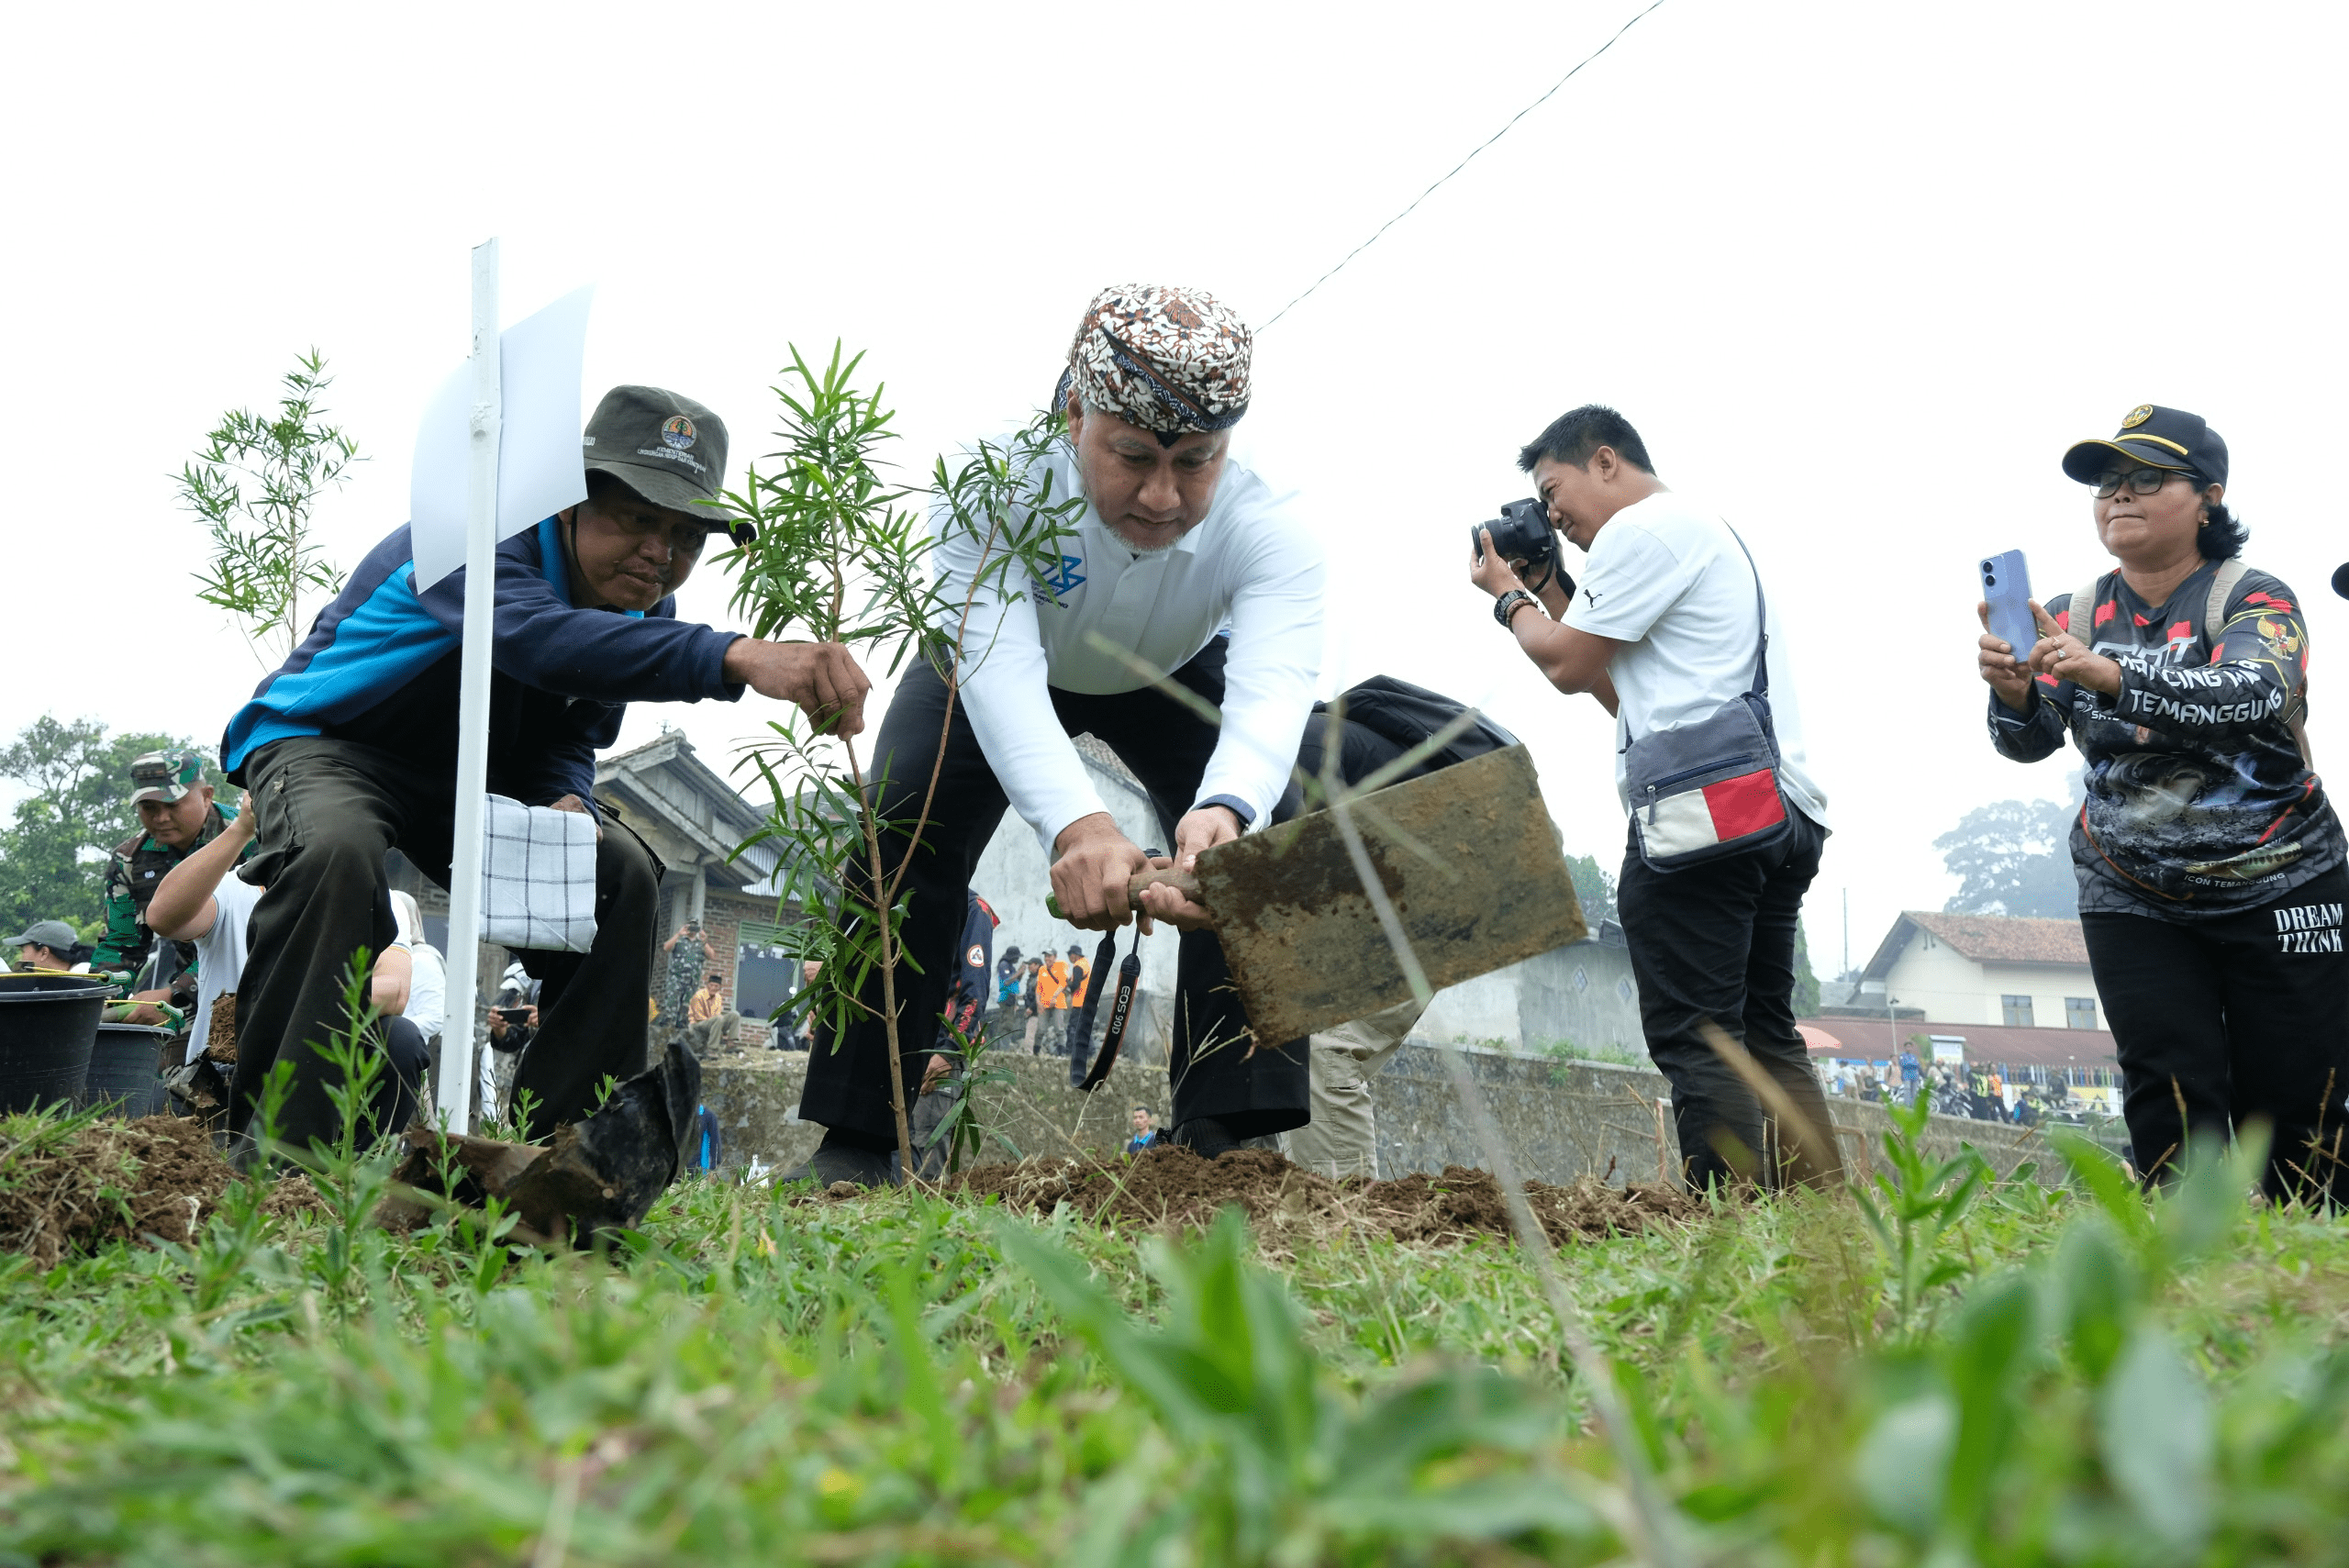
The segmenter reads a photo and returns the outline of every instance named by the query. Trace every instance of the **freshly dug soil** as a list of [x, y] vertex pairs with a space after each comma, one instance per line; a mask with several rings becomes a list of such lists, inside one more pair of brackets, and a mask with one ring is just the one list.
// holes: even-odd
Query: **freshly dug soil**
[[[1149, 1150], [1132, 1162], [1109, 1162], [1043, 1158], [974, 1168], [949, 1183], [949, 1192], [979, 1199], [995, 1195], [1006, 1207], [1047, 1214], [1060, 1202], [1089, 1218], [1168, 1229], [1204, 1228], [1226, 1206], [1238, 1206], [1260, 1231], [1360, 1229], [1419, 1244], [1453, 1244], [1478, 1237], [1509, 1237], [1513, 1232], [1498, 1182], [1486, 1171], [1451, 1165], [1440, 1177], [1416, 1174], [1393, 1181], [1332, 1183], [1267, 1150], [1239, 1150], [1211, 1162], [1177, 1145]], [[1678, 1188], [1639, 1184], [1619, 1189], [1587, 1174], [1564, 1187], [1529, 1183], [1530, 1205], [1553, 1244], [1629, 1232], [1695, 1217], [1698, 1207]]]
[[[157, 1115], [131, 1121], [101, 1120], [87, 1126], [61, 1146], [0, 1146], [0, 1250], [25, 1254], [39, 1267], [51, 1267], [69, 1253], [87, 1252], [110, 1240], [153, 1237], [186, 1244], [216, 1209], [237, 1173], [214, 1149], [208, 1134], [192, 1121]], [[282, 1217], [325, 1210], [307, 1177], [297, 1174], [281, 1178], [267, 1203], [267, 1212]]]

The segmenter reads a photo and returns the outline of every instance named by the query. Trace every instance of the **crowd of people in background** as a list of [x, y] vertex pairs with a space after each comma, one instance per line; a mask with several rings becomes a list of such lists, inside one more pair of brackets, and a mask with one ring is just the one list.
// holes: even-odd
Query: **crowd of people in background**
[[1820, 1065], [1820, 1075], [1828, 1095], [1874, 1103], [1909, 1105], [1923, 1094], [1934, 1114], [2022, 1126], [2036, 1126], [2047, 1121], [2077, 1118], [2067, 1094], [2028, 1082], [2009, 1082], [1999, 1065], [1922, 1061], [1913, 1050], [1904, 1049], [1897, 1060], [1874, 1062], [1834, 1062]]

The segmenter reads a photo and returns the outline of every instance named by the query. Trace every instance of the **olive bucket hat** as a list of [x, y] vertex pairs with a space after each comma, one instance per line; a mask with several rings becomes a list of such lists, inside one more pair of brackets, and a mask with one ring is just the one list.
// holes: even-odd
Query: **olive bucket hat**
[[583, 456], [587, 471], [606, 473], [653, 505], [707, 519], [711, 531], [726, 531], [739, 543], [748, 543], [755, 532], [748, 523], [725, 517], [711, 506], [722, 497], [729, 436], [722, 419], [704, 405], [662, 388], [625, 384], [607, 391], [589, 420], [583, 438]]

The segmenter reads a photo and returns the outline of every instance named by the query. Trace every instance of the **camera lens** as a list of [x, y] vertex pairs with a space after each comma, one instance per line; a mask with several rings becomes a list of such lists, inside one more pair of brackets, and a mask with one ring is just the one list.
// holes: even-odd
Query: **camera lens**
[[1986, 586], [1994, 587], [1997, 585], [1997, 580], [1994, 575], [1989, 575], [1985, 578]]
[[1986, 575], [1989, 573], [1993, 571], [1993, 563], [1986, 560], [1981, 564], [1981, 569]]

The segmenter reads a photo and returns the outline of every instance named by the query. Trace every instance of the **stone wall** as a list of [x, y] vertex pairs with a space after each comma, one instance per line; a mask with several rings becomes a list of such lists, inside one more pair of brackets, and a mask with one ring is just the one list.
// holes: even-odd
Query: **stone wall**
[[[1521, 1057], [1469, 1048], [1463, 1052], [1523, 1175], [1560, 1184], [1589, 1172], [1614, 1183], [1656, 1180], [1677, 1167], [1677, 1152], [1664, 1079], [1651, 1068]], [[1012, 1086], [981, 1092], [982, 1118], [1022, 1154], [1068, 1154], [1077, 1148], [1106, 1154], [1122, 1147], [1130, 1106], [1148, 1105], [1164, 1126], [1172, 1109], [1165, 1070], [1121, 1061], [1102, 1090], [1089, 1097], [1069, 1088], [1063, 1059], [1008, 1054], [996, 1059], [1015, 1075]], [[1490, 1159], [1468, 1127], [1437, 1046], [1411, 1043], [1399, 1050], [1375, 1082], [1381, 1175], [1439, 1172], [1449, 1163], [1488, 1167]], [[804, 1053], [770, 1052], [753, 1065], [707, 1068], [704, 1096], [720, 1120], [725, 1163], [785, 1167], [805, 1159], [820, 1130], [795, 1118], [807, 1059]], [[2004, 1175], [2024, 1162], [2037, 1162], [2039, 1179], [2052, 1181], [2062, 1167], [2052, 1148], [2032, 1129], [1936, 1116], [1925, 1134], [1927, 1153], [1941, 1160], [1970, 1142]], [[1830, 1103], [1845, 1158], [1863, 1172], [1877, 1168], [1887, 1118], [1879, 1105], [1839, 1099]], [[1009, 1158], [999, 1144], [986, 1158]]]
[[[996, 1060], [1014, 1073], [1013, 1084], [981, 1091], [982, 1123], [1002, 1135], [984, 1158], [990, 1162], [1033, 1154], [1116, 1153], [1129, 1136], [1129, 1113], [1135, 1104], [1148, 1106], [1163, 1127], [1171, 1116], [1169, 1080], [1164, 1069], [1120, 1061], [1100, 1090], [1088, 1097], [1068, 1086], [1065, 1058], [1006, 1054]], [[769, 1168], [783, 1169], [807, 1159], [822, 1129], [796, 1118], [808, 1060], [807, 1052], [763, 1051], [743, 1065], [704, 1066], [704, 1099], [719, 1120], [723, 1163], [745, 1166], [754, 1158]]]

